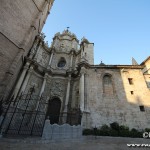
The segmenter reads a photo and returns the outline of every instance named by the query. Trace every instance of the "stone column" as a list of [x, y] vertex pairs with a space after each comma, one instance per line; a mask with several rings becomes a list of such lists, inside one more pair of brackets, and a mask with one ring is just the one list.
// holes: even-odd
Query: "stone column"
[[84, 43], [82, 44], [81, 55], [81, 59], [84, 58]]
[[41, 97], [41, 96], [44, 91], [46, 83], [46, 81], [48, 74], [46, 72], [44, 78], [42, 85], [39, 96]]
[[73, 50], [71, 53], [71, 59], [70, 64], [70, 68], [72, 68], [73, 60]]
[[25, 91], [25, 89], [28, 83], [30, 77], [33, 70], [33, 66], [30, 66], [30, 67], [28, 71], [27, 75], [24, 81], [20, 91], [20, 94]]
[[48, 65], [49, 68], [51, 64], [53, 58], [54, 52], [52, 51]]
[[88, 111], [85, 105], [85, 77], [86, 71], [85, 67], [82, 67], [80, 73], [81, 73], [80, 82], [80, 109], [82, 113], [82, 115], [81, 124], [82, 128], [89, 128], [90, 127], [89, 124], [90, 113], [89, 110]]
[[70, 87], [71, 75], [69, 75], [68, 80], [67, 89], [66, 93], [65, 106], [64, 112], [67, 112], [68, 103], [69, 101], [70, 91]]
[[86, 68], [82, 67], [80, 73], [81, 73], [80, 80], [80, 109], [83, 113], [84, 109], [84, 89], [85, 89], [84, 85], [84, 81], [85, 69]]
[[62, 123], [66, 123], [67, 122], [67, 118], [68, 106], [69, 99], [70, 93], [70, 87], [71, 75], [69, 75], [68, 80], [67, 89], [66, 93], [65, 106], [63, 113]]
[[30, 63], [28, 61], [25, 65], [20, 77], [15, 88], [14, 92], [13, 96], [14, 94], [14, 99], [15, 99], [18, 93], [22, 83], [26, 74], [27, 70], [29, 67]]

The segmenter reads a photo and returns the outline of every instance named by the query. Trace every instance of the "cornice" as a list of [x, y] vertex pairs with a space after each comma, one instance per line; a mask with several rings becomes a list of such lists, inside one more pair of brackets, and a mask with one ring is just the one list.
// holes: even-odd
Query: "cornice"
[[103, 65], [105, 66], [97, 65], [90, 65], [90, 68], [99, 68], [112, 69], [124, 69], [122, 68], [131, 69], [143, 69], [144, 67], [145, 66], [137, 65]]
[[[60, 41], [65, 40], [71, 41], [76, 40], [77, 43], [79, 43], [79, 40], [75, 37], [71, 37], [70, 35], [71, 39], [64, 38], [62, 37], [66, 35], [58, 35], [60, 36], [56, 36], [52, 39], [55, 40], [56, 38], [60, 40]], [[67, 36], [69, 36], [68, 34]]]
[[68, 52], [62, 52], [55, 49], [57, 48], [53, 47], [51, 51], [53, 50], [54, 53], [59, 54], [69, 54], [69, 55], [73, 52], [74, 55], [78, 55], [79, 54], [81, 50], [76, 51], [75, 49], [72, 49]]

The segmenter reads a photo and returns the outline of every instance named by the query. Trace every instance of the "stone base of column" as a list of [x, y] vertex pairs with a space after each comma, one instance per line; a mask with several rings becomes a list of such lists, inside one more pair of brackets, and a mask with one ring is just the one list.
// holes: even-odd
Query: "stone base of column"
[[63, 112], [62, 116], [61, 117], [61, 123], [63, 124], [67, 123], [67, 112]]
[[67, 114], [68, 108], [68, 107], [69, 106], [65, 105], [63, 112], [66, 112]]
[[83, 129], [86, 129], [91, 127], [91, 122], [90, 115], [90, 111], [83, 111], [82, 114], [81, 125]]
[[50, 124], [50, 120], [48, 119], [46, 119], [45, 122], [42, 135], [42, 139], [48, 139], [49, 135], [49, 129], [48, 131]]

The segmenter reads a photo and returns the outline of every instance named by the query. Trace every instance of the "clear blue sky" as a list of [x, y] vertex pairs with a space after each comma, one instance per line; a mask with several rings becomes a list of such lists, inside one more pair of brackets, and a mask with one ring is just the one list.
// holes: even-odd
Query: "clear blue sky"
[[75, 33], [79, 41], [84, 35], [90, 42], [94, 43], [94, 60], [95, 64], [99, 64], [101, 60], [106, 64], [131, 64], [131, 58], [134, 57], [139, 64], [147, 58], [150, 54], [150, 0], [74, 0], [55, 0], [55, 1], [50, 14], [42, 31], [46, 34], [46, 40], [51, 44], [54, 34], [58, 32], [62, 32], [65, 28], [69, 26], [71, 32]]

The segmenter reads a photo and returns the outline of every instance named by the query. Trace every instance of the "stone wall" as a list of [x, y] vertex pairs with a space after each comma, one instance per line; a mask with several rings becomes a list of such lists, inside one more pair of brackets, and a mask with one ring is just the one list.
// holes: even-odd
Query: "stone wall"
[[[89, 127], [93, 127], [95, 126], [99, 127], [103, 125], [103, 124], [107, 124], [108, 125], [113, 122], [118, 122], [119, 124], [128, 126], [131, 128], [136, 128], [140, 129], [148, 127], [149, 121], [150, 104], [149, 100], [150, 94], [149, 90], [146, 85], [142, 71], [139, 69], [132, 69], [124, 70], [124, 72], [120, 71], [120, 69], [91, 69], [87, 70], [88, 77], [87, 84], [87, 92], [86, 90], [89, 111], [91, 115], [88, 115], [90, 119], [90, 123], [91, 123]], [[105, 95], [104, 91], [103, 80], [103, 76], [106, 74], [110, 74], [112, 78], [113, 94], [110, 92], [107, 92], [111, 94]], [[128, 78], [133, 78], [133, 85], [129, 84]], [[145, 107], [145, 111], [144, 112], [140, 111], [140, 110], [139, 106], [143, 106]], [[84, 122], [83, 121], [83, 126], [85, 125], [88, 123]], [[133, 91], [133, 94], [130, 92]]]
[[[6, 86], [5, 80], [6, 76], [6, 71], [8, 71], [11, 64], [14, 59], [16, 54], [17, 53], [14, 53], [19, 51], [18, 48], [18, 47], [9, 41], [6, 37], [1, 34], [0, 35], [0, 96], [3, 92], [3, 90]], [[7, 48], [7, 52], [6, 50]]]
[[[0, 10], [0, 18], [1, 22], [0, 27], [0, 42], [1, 40], [0, 47], [0, 62], [1, 66], [0, 71], [0, 97], [7, 98], [15, 82], [23, 62], [22, 63], [23, 57], [27, 55], [32, 45], [36, 35], [41, 32], [42, 28], [44, 24], [49, 11], [51, 8], [52, 4], [50, 4], [46, 1], [44, 0], [40, 1], [28, 0], [23, 1], [17, 0], [11, 1], [13, 0], [3, 0], [1, 1]], [[49, 1], [52, 3], [53, 1], [54, 0]], [[40, 25], [39, 27], [39, 23], [40, 21]]]

